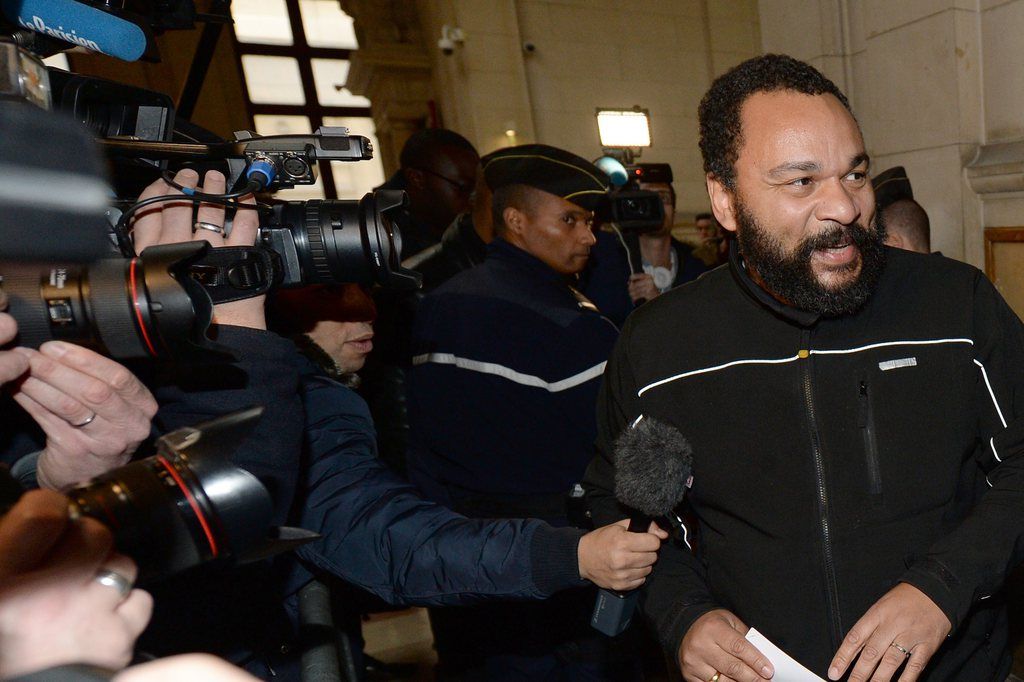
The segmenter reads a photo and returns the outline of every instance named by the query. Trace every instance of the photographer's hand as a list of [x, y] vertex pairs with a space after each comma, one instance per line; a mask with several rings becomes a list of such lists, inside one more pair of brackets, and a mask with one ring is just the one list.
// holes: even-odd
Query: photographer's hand
[[[0, 677], [9, 677], [64, 664], [81, 663], [116, 669], [129, 662], [134, 642], [149, 620], [153, 602], [147, 593], [130, 589], [135, 577], [135, 566], [129, 558], [111, 553], [112, 539], [109, 531], [93, 518], [70, 519], [67, 498], [49, 490], [28, 491], [0, 520]], [[119, 587], [98, 580], [115, 575]]]
[[[133, 235], [136, 252], [141, 253], [146, 247], [154, 245], [206, 240], [214, 248], [228, 246], [252, 246], [256, 241], [259, 225], [257, 210], [240, 209], [234, 214], [230, 235], [224, 236], [225, 210], [222, 205], [201, 202], [194, 221], [191, 200], [159, 202], [139, 212], [134, 223]], [[266, 329], [264, 306], [265, 296], [216, 305], [214, 309], [214, 324]], [[184, 169], [175, 174], [174, 181], [183, 187], [194, 188], [209, 194], [222, 194], [227, 190], [224, 175], [216, 171], [207, 171], [203, 186], [198, 186], [199, 177], [195, 170]], [[139, 201], [162, 195], [182, 195], [181, 191], [171, 187], [161, 179], [147, 187], [139, 197]], [[251, 195], [239, 202], [255, 205], [255, 199]]]
[[653, 276], [646, 273], [638, 273], [630, 276], [628, 283], [628, 293], [633, 303], [636, 304], [641, 301], [645, 302], [654, 299], [661, 293], [655, 284]]
[[[6, 384], [24, 374], [28, 369], [28, 362], [25, 357], [12, 351], [0, 351], [0, 385]], [[17, 336], [17, 324], [13, 317], [5, 313], [0, 312], [0, 348]], [[0, 311], [4, 310], [7, 308], [7, 299], [5, 293], [0, 289]]]
[[48, 441], [37, 463], [37, 480], [40, 486], [58, 490], [94, 477], [128, 462], [137, 447], [150, 433], [150, 423], [157, 410], [156, 400], [145, 386], [125, 367], [86, 348], [66, 343], [51, 341], [42, 345], [39, 351], [22, 348], [15, 349], [30, 365], [29, 374], [14, 393], [14, 400], [33, 417], [45, 433]]

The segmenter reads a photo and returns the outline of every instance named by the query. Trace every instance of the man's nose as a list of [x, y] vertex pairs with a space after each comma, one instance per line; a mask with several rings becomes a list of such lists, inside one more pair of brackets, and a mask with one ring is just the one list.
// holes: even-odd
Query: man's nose
[[844, 185], [841, 179], [824, 182], [821, 190], [821, 194], [816, 213], [816, 218], [821, 221], [831, 221], [845, 225], [853, 224], [860, 216], [861, 211], [855, 195], [850, 189]]
[[582, 242], [588, 246], [593, 246], [597, 241], [593, 226], [588, 225], [584, 231]]

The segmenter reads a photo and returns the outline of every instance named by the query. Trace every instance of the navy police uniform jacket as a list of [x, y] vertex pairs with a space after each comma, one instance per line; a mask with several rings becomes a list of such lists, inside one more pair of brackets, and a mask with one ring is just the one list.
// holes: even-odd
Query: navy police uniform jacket
[[[409, 375], [409, 410], [413, 436], [409, 456], [410, 477], [433, 499], [471, 515], [527, 514], [556, 521], [565, 515], [558, 501], [580, 478], [593, 452], [596, 429], [594, 408], [601, 375], [619, 332], [558, 274], [539, 259], [499, 238], [489, 245], [485, 263], [456, 276], [423, 300], [414, 328], [412, 368]], [[497, 502], [488, 508], [481, 501]]]

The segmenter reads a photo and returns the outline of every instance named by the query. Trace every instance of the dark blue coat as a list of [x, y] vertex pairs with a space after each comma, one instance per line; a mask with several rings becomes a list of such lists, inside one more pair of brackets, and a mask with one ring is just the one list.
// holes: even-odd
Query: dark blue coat
[[[322, 534], [322, 538], [298, 551], [303, 561], [368, 590], [392, 603], [433, 605], [475, 602], [484, 598], [540, 599], [560, 590], [585, 584], [578, 576], [577, 547], [581, 531], [555, 528], [536, 520], [474, 521], [422, 499], [411, 485], [397, 477], [376, 456], [374, 428], [365, 403], [353, 391], [324, 376], [286, 340], [268, 332], [228, 327], [221, 329], [217, 341], [233, 348], [240, 358], [233, 371], [239, 381], [232, 389], [220, 383], [228, 377], [211, 376], [216, 386], [199, 392], [168, 388], [158, 391], [162, 404], [159, 422], [166, 429], [192, 424], [254, 404], [268, 407], [253, 437], [242, 443], [230, 459], [261, 479], [273, 496], [277, 522], [298, 525]], [[219, 654], [264, 677], [272, 667], [280, 680], [295, 672], [291, 646], [282, 657], [281, 651], [291, 637], [296, 593], [312, 575], [288, 554], [276, 560], [225, 571], [208, 566], [158, 586], [153, 622], [144, 639], [144, 650], [161, 655], [197, 650]]]
[[554, 528], [536, 520], [470, 520], [421, 497], [413, 486], [393, 473], [376, 455], [374, 428], [365, 402], [350, 389], [307, 368], [302, 379], [302, 399], [306, 414], [306, 433], [302, 487], [296, 506], [297, 525], [323, 534], [323, 538], [298, 550], [301, 559], [376, 594], [390, 603], [432, 605], [470, 603], [485, 598], [544, 598], [559, 590], [584, 584], [579, 578], [577, 560], [578, 530]]
[[460, 509], [459, 499], [477, 497], [513, 498], [517, 496], [565, 494], [579, 480], [593, 452], [596, 429], [594, 408], [603, 369], [617, 336], [617, 329], [604, 317], [581, 303], [563, 277], [533, 256], [499, 238], [490, 244], [484, 263], [453, 278], [425, 298], [418, 312], [413, 337], [413, 366], [409, 374], [409, 406], [411, 427], [410, 476], [431, 498]]

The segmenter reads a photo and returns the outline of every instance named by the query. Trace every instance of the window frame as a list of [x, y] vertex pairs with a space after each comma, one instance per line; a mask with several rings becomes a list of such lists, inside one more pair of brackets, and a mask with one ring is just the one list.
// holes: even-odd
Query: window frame
[[[254, 115], [292, 115], [308, 117], [313, 131], [323, 125], [324, 117], [359, 117], [372, 118], [370, 106], [329, 106], [320, 104], [313, 74], [312, 59], [350, 60], [354, 49], [342, 48], [312, 47], [306, 41], [299, 0], [285, 0], [293, 41], [292, 45], [274, 45], [240, 42], [233, 29], [231, 33], [236, 60], [250, 121], [254, 121]], [[270, 56], [295, 58], [298, 64], [300, 79], [306, 102], [302, 105], [276, 104], [260, 104], [252, 102], [242, 63], [242, 55]], [[339, 199], [330, 162], [320, 160], [318, 167], [325, 198], [330, 200]]]

